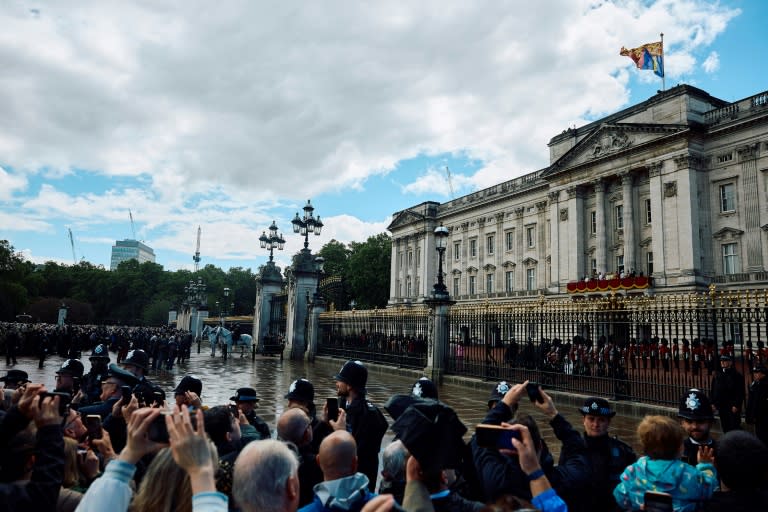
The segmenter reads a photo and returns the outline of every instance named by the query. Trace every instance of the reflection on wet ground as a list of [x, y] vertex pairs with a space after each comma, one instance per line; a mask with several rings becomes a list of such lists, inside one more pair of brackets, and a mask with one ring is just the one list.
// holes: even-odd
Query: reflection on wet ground
[[[171, 372], [163, 371], [150, 375], [150, 379], [161, 386], [169, 395], [182, 377], [187, 374], [195, 375], [203, 381], [203, 401], [207, 406], [226, 404], [237, 388], [247, 386], [256, 388], [260, 401], [256, 412], [269, 424], [273, 433], [277, 417], [284, 411], [286, 401], [284, 397], [292, 380], [302, 377], [309, 379], [315, 386], [316, 403], [322, 405], [324, 397], [335, 396], [334, 376], [344, 361], [318, 360], [313, 363], [259, 356], [253, 361], [249, 358], [231, 357], [225, 361], [220, 357], [213, 357], [203, 349], [201, 353], [194, 353], [187, 363], [175, 366]], [[439, 390], [441, 400], [454, 408], [471, 433], [487, 412], [487, 401], [495, 382], [449, 383], [442, 384]], [[371, 401], [381, 407], [392, 394], [408, 393], [419, 374], [396, 369], [370, 368], [368, 394]], [[55, 373], [65, 359], [54, 356], [46, 361], [44, 369], [40, 370], [34, 358], [21, 358], [15, 368], [27, 371], [32, 382], [42, 382], [51, 389], [55, 386]], [[635, 430], [643, 414], [633, 416], [617, 415], [612, 421], [611, 430], [614, 435], [638, 448], [635, 438]], [[582, 417], [576, 408], [583, 404], [583, 398], [558, 395], [554, 399], [559, 411], [581, 432]], [[545, 440], [556, 456], [559, 452], [559, 444], [543, 416], [525, 399], [521, 405], [521, 411], [531, 413], [539, 422]], [[91, 367], [85, 355], [82, 360], [87, 370]], [[393, 437], [390, 431], [384, 439], [385, 445]], [[116, 356], [111, 353], [113, 363]], [[670, 413], [668, 409], [661, 413]]]

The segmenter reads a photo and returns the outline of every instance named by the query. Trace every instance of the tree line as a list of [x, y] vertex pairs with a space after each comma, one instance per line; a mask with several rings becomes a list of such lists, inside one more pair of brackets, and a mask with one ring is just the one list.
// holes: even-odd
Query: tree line
[[[195, 273], [188, 270], [168, 271], [156, 263], [129, 260], [121, 263], [115, 271], [83, 261], [76, 265], [65, 265], [50, 261], [40, 265], [27, 260], [6, 240], [0, 240], [0, 321], [13, 321], [20, 315], [27, 315], [31, 321], [56, 323], [62, 302], [67, 308], [67, 324], [163, 325], [167, 323], [169, 310], [176, 309], [186, 300], [185, 286], [192, 280], [202, 279], [206, 286], [207, 303], [212, 314], [219, 314], [215, 302], [224, 302], [223, 289], [228, 286], [231, 290], [227, 307], [230, 315], [253, 315], [258, 272], [243, 267], [232, 267], [226, 272], [210, 263]], [[321, 289], [337, 309], [348, 309], [350, 303], [356, 303], [358, 307], [384, 307], [388, 299], [391, 238], [384, 233], [369, 238], [366, 242], [345, 245], [333, 239], [318, 252], [326, 259], [324, 275], [332, 285]]]

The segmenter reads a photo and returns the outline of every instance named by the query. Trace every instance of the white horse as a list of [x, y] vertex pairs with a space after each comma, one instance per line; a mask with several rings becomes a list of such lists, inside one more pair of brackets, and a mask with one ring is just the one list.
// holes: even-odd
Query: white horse
[[214, 327], [206, 324], [201, 332], [201, 336], [207, 336], [210, 344], [211, 350], [211, 357], [215, 356], [216, 347], [218, 343], [218, 337]]
[[217, 325], [213, 330], [214, 339], [218, 341], [222, 344], [221, 348], [224, 352], [224, 359], [226, 359], [228, 353], [232, 353], [233, 346], [240, 346], [240, 357], [244, 357], [246, 349], [250, 352], [253, 345], [253, 339], [250, 334], [241, 334], [240, 338], [237, 342], [233, 342], [232, 337], [232, 333], [228, 328]]

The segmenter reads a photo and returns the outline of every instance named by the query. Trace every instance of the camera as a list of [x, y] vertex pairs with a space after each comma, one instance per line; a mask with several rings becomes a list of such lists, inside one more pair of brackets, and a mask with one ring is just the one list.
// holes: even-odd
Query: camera
[[544, 399], [540, 391], [540, 385], [535, 382], [529, 382], [526, 386], [526, 390], [529, 398], [531, 402], [544, 403]]
[[63, 417], [68, 414], [69, 407], [72, 397], [69, 393], [63, 392], [47, 392], [39, 395], [40, 404], [42, 404], [43, 399], [47, 397], [59, 397], [59, 415]]
[[476, 441], [479, 447], [490, 449], [507, 449], [516, 450], [511, 440], [514, 438], [520, 440], [520, 431], [514, 430], [497, 425], [483, 424], [476, 425]]

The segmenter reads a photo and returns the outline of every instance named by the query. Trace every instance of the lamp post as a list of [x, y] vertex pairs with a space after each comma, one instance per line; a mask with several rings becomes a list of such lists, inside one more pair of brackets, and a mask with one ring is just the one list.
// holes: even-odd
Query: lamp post
[[319, 290], [320, 282], [323, 272], [324, 263], [325, 259], [321, 256], [314, 257], [315, 268], [317, 275], [317, 283], [315, 293], [314, 301], [316, 302], [323, 301]]
[[273, 251], [276, 247], [279, 251], [284, 249], [285, 240], [283, 239], [282, 234], [278, 234], [278, 228], [274, 220], [269, 229], [269, 237], [264, 231], [259, 238], [261, 248], [269, 248], [269, 262], [273, 262]]
[[449, 233], [448, 229], [441, 224], [434, 231], [436, 247], [438, 254], [438, 266], [437, 281], [433, 288], [433, 293], [436, 298], [447, 298], [449, 294], [443, 279], [443, 258]]
[[319, 215], [315, 218], [313, 214], [314, 208], [311, 204], [310, 199], [303, 208], [304, 212], [303, 218], [299, 218], [298, 211], [292, 221], [294, 233], [298, 233], [305, 237], [304, 245], [304, 249], [308, 249], [308, 238], [311, 231], [316, 235], [320, 235], [323, 225]]
[[198, 330], [199, 316], [199, 309], [206, 304], [205, 296], [206, 290], [206, 286], [199, 276], [197, 281], [191, 280], [184, 286], [185, 296], [185, 300], [183, 306], [183, 310], [189, 317], [189, 325], [186, 327], [196, 335]]
[[230, 292], [230, 288], [225, 286], [223, 290], [224, 298], [221, 303], [220, 314], [221, 327], [225, 327], [225, 318], [227, 315], [227, 309]]

